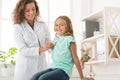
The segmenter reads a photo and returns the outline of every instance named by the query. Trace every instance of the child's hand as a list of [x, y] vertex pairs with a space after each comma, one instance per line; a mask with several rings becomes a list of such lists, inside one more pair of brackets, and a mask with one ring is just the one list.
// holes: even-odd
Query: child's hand
[[51, 48], [55, 45], [51, 42], [46, 42], [45, 44], [47, 48]]
[[44, 45], [39, 48], [39, 52], [43, 52], [49, 49], [45, 46], [47, 45]]

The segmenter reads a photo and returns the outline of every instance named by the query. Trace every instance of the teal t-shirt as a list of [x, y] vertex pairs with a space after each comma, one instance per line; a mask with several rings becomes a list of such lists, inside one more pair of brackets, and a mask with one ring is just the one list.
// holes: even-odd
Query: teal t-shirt
[[58, 36], [60, 37], [55, 37], [53, 42], [54, 42], [55, 45], [52, 51], [52, 59], [53, 61], [52, 68], [57, 68], [61, 69], [65, 71], [69, 77], [71, 76], [74, 63], [73, 61], [72, 54], [70, 48], [70, 42], [75, 42], [75, 41], [74, 37], [70, 36]]

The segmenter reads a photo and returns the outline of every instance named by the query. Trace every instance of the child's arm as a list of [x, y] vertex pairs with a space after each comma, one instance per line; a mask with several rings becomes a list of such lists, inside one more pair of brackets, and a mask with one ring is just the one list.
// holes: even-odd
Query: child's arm
[[44, 45], [39, 48], [39, 53], [43, 52], [49, 49], [54, 47], [54, 44], [51, 42], [46, 42]]
[[75, 43], [71, 42], [73, 43], [70, 43], [70, 48], [72, 53], [73, 61], [74, 59], [74, 64], [75, 64], [81, 78], [81, 79], [84, 78], [81, 66], [79, 60], [79, 59], [77, 55], [77, 51]]
[[54, 43], [50, 42], [46, 42], [45, 44], [47, 48], [53, 48], [54, 47]]
[[77, 49], [75, 43], [71, 42], [70, 45], [70, 47], [72, 54], [73, 59], [75, 64], [80, 76], [81, 80], [95, 80], [91, 78], [85, 78], [83, 75], [82, 69], [80, 63], [79, 59], [77, 55]]
[[47, 45], [41, 45], [43, 46], [39, 47], [39, 54], [40, 54], [45, 51], [49, 49], [45, 46]]

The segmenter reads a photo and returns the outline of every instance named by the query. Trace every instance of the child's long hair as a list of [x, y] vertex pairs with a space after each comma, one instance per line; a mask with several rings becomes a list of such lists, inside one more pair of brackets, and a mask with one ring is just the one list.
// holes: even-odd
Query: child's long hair
[[[74, 36], [73, 33], [72, 23], [70, 19], [68, 18], [70, 17], [64, 16], [60, 16], [55, 20], [55, 24], [58, 19], [63, 19], [65, 22], [66, 27], [66, 31], [64, 35], [65, 36]], [[55, 25], [54, 24], [54, 26], [55, 26]]]

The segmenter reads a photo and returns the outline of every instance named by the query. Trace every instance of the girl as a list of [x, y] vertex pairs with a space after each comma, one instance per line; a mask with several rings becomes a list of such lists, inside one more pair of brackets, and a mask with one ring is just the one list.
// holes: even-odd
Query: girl
[[66, 16], [62, 16], [58, 17], [55, 21], [54, 30], [56, 33], [56, 37], [55, 37], [53, 42], [54, 46], [49, 43], [46, 43], [46, 47], [49, 48], [47, 47], [52, 47], [52, 58], [53, 62], [51, 68], [48, 69], [41, 72], [36, 73], [32, 78], [31, 80], [69, 80], [71, 76], [73, 67], [74, 63], [75, 64], [79, 73], [81, 80], [94, 80], [91, 78], [85, 78], [83, 75], [83, 74], [79, 60], [78, 55], [77, 57], [76, 45], [75, 40], [73, 34], [72, 24], [70, 19]]

